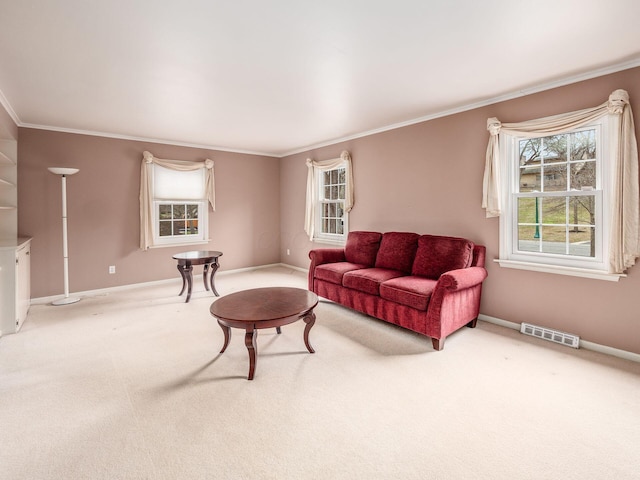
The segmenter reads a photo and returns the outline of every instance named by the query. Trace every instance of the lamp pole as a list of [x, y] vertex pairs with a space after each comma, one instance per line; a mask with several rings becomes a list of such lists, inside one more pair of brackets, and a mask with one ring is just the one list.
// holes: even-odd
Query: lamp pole
[[67, 214], [66, 177], [76, 173], [80, 170], [75, 168], [51, 167], [47, 169], [55, 174], [61, 175], [62, 187], [62, 216], [63, 250], [64, 289], [64, 297], [60, 299], [53, 301], [51, 305], [65, 305], [75, 303], [79, 301], [80, 297], [70, 297], [69, 292], [68, 254]]

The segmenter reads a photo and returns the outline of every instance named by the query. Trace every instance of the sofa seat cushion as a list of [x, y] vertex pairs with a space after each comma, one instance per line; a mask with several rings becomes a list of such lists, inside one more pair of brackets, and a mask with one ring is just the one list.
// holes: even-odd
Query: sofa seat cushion
[[347, 241], [345, 247], [345, 259], [354, 264], [360, 264], [367, 267], [373, 267], [375, 263], [378, 250], [382, 236], [380, 232], [356, 231], [348, 233]]
[[318, 265], [315, 269], [315, 278], [327, 281], [341, 286], [343, 282], [343, 275], [347, 272], [364, 268], [367, 266], [348, 262], [337, 262]]
[[376, 268], [383, 268], [401, 271], [410, 275], [418, 243], [419, 235], [415, 233], [403, 232], [388, 232], [383, 234], [379, 249], [376, 256], [375, 265]]
[[441, 236], [423, 235], [418, 240], [418, 246], [411, 272], [413, 276], [423, 276], [432, 279], [438, 279], [442, 274], [452, 270], [466, 268], [471, 265], [473, 257], [473, 250], [474, 244], [468, 240], [461, 238]]
[[388, 280], [405, 275], [403, 272], [395, 270], [376, 268], [365, 268], [367, 269], [362, 269], [350, 271], [344, 274], [343, 279], [343, 286], [366, 293], [373, 295], [379, 295], [380, 284]]
[[437, 283], [435, 280], [417, 276], [404, 276], [385, 281], [380, 286], [380, 297], [387, 300], [414, 308], [418, 310], [426, 310], [430, 299]]

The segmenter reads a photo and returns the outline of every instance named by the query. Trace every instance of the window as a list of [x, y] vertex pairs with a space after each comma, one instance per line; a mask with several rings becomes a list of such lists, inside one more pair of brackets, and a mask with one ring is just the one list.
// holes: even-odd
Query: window
[[181, 171], [173, 170], [154, 164], [153, 169], [154, 223], [154, 245], [181, 244], [193, 242], [205, 242], [207, 235], [207, 223], [205, 189], [205, 170]]
[[339, 158], [318, 162], [307, 160], [308, 171], [307, 186], [307, 196], [305, 222], [305, 230], [311, 240], [323, 243], [344, 244], [348, 233], [348, 213], [353, 205], [353, 184], [350, 154], [344, 150]]
[[507, 190], [505, 194], [505, 214], [501, 218], [501, 260], [511, 260], [545, 265], [606, 271], [606, 253], [608, 249], [608, 199], [607, 166], [609, 162], [606, 146], [608, 141], [606, 122], [600, 121], [566, 133], [534, 137], [502, 136], [505, 154], [503, 171], [508, 173]]
[[504, 124], [494, 117], [487, 119], [487, 128], [490, 134], [485, 163], [482, 204], [488, 217], [500, 217], [500, 258], [496, 260], [503, 266], [617, 281], [640, 256], [640, 193], [637, 143], [628, 92], [618, 89], [611, 93], [608, 100], [599, 106], [524, 122]]
[[215, 193], [214, 162], [209, 159], [202, 161], [191, 161], [160, 159], [145, 151], [142, 158], [140, 185], [140, 248], [146, 250], [152, 247], [200, 243], [208, 243], [208, 203], [215, 211]]
[[347, 217], [345, 210], [346, 180], [345, 166], [329, 170], [323, 171], [318, 177], [318, 192], [319, 192], [317, 221], [316, 228], [316, 239], [321, 239], [341, 242], [345, 236]]

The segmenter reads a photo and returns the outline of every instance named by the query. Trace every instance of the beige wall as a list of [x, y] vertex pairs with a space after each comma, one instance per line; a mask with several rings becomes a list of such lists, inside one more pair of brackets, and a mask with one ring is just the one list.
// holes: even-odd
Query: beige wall
[[[170, 258], [174, 253], [195, 249], [222, 250], [221, 271], [280, 262], [279, 160], [275, 158], [158, 144], [24, 128], [20, 128], [19, 157], [19, 233], [32, 238], [32, 298], [56, 295], [63, 292], [61, 205], [61, 180], [46, 170], [51, 166], [66, 166], [80, 168], [79, 173], [67, 179], [68, 209], [70, 291], [75, 292], [179, 277], [175, 261]], [[161, 158], [192, 160], [213, 159], [215, 163], [217, 212], [210, 212], [209, 216], [211, 243], [196, 247], [173, 247], [140, 251], [139, 246], [139, 197], [140, 165], [144, 149]], [[116, 265], [116, 275], [108, 274], [108, 265]], [[196, 267], [196, 273], [201, 273], [200, 267]]]
[[489, 276], [485, 283], [480, 313], [512, 322], [529, 322], [578, 334], [585, 340], [640, 354], [640, 313], [637, 298], [640, 293], [640, 265], [631, 269], [628, 277], [617, 283], [502, 268], [493, 262], [499, 252], [498, 219], [486, 219], [481, 204], [482, 179], [487, 141], [486, 118], [495, 116], [505, 122], [515, 122], [595, 106], [605, 101], [613, 90], [621, 88], [629, 92], [635, 113], [636, 126], [640, 124], [640, 68], [626, 71], [414, 125], [294, 155], [281, 159], [282, 262], [303, 267], [308, 266], [307, 250], [323, 245], [310, 243], [303, 232], [306, 171], [305, 160], [308, 156], [317, 160], [337, 157], [344, 148], [352, 153], [355, 182], [355, 205], [350, 218], [351, 230], [404, 231], [462, 236], [487, 247]]

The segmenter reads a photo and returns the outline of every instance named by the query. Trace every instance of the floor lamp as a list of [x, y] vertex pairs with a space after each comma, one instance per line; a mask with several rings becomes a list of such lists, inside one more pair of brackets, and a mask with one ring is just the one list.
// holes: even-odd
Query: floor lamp
[[51, 167], [47, 169], [54, 174], [61, 175], [62, 185], [62, 218], [63, 240], [64, 282], [64, 298], [52, 302], [52, 305], [65, 305], [78, 302], [81, 299], [77, 297], [70, 297], [69, 292], [68, 256], [67, 229], [67, 212], [66, 189], [66, 177], [76, 173], [80, 170], [75, 168]]

